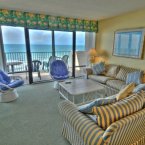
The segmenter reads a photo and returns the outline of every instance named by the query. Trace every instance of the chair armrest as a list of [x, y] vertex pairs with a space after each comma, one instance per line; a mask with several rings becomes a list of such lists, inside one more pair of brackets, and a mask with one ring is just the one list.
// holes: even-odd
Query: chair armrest
[[103, 138], [104, 130], [99, 127], [96, 123], [87, 116], [79, 111], [78, 110], [77, 106], [73, 104], [69, 101], [64, 101], [59, 103], [59, 110], [65, 121], [69, 122], [69, 123], [78, 134], [83, 140], [86, 145], [94, 145], [98, 144], [99, 145], [104, 143]]
[[[93, 72], [92, 68], [84, 68], [83, 70], [86, 75], [89, 76], [87, 75], [92, 75], [93, 73]], [[87, 76], [87, 78], [88, 78], [88, 77]]]
[[[0, 82], [0, 92], [4, 92], [3, 93], [8, 91], [9, 90], [13, 90], [13, 88], [12, 88], [7, 85]], [[5, 90], [2, 89], [3, 87], [4, 89]]]

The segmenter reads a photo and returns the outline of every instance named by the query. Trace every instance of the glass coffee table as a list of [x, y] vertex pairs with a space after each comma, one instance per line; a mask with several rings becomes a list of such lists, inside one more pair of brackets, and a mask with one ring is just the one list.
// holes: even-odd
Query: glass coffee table
[[89, 79], [71, 79], [73, 80], [69, 80], [62, 82], [59, 83], [59, 91], [60, 97], [64, 97], [63, 98], [72, 102], [75, 104], [80, 105], [85, 104], [91, 101], [92, 101], [97, 98], [101, 98], [105, 97], [106, 93], [105, 88], [97, 83], [97, 82], [94, 81]]

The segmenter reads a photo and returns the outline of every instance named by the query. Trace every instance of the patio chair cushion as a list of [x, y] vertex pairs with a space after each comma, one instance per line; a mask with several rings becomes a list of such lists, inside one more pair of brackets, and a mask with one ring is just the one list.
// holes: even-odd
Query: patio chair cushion
[[139, 93], [137, 94], [133, 94], [130, 96], [122, 100], [116, 102], [112, 104], [107, 105], [98, 107], [93, 107], [93, 112], [97, 117], [97, 121], [99, 126], [104, 129], [104, 130], [114, 122], [122, 118], [132, 114], [138, 111], [143, 108], [144, 101], [144, 97], [143, 93]]
[[22, 80], [16, 80], [14, 81], [13, 81], [7, 85], [12, 88], [16, 88], [23, 85], [24, 83], [24, 81]]
[[66, 65], [64, 61], [62, 60], [55, 60], [51, 63], [50, 67], [50, 71], [51, 77], [55, 80], [63, 80], [68, 78], [69, 77], [69, 73]]
[[4, 91], [8, 90], [10, 86], [10, 88], [15, 88], [20, 86], [24, 84], [24, 81], [20, 79], [12, 80], [11, 79], [4, 71], [0, 70], [0, 82], [3, 84], [0, 85], [0, 89]]
[[0, 70], [0, 76], [1, 76], [0, 80], [2, 80], [4, 84], [9, 84], [11, 80], [11, 79], [4, 71]]
[[7, 84], [7, 83], [0, 74], [0, 83]]
[[8, 90], [9, 88], [8, 87], [12, 88], [16, 88], [21, 86], [25, 83], [24, 82], [23, 80], [17, 80], [13, 81], [6, 85], [9, 87], [3, 86], [0, 85], [0, 89], [4, 91]]

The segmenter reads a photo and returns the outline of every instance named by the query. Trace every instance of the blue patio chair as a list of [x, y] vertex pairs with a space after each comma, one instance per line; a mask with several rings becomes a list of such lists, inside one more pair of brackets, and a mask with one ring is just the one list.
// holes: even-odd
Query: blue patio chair
[[8, 74], [1, 70], [0, 71], [0, 102], [9, 102], [15, 100], [17, 97], [18, 99], [18, 94], [15, 88], [22, 86], [24, 83], [25, 82], [21, 79], [18, 79], [14, 80], [10, 78], [12, 77], [8, 76]]
[[45, 70], [47, 70], [49, 73], [50, 67], [50, 63], [57, 58], [53, 56], [50, 56], [48, 61], [43, 61], [43, 65], [42, 69]]
[[53, 80], [55, 80], [55, 84], [54, 87], [57, 88], [58, 87], [58, 83], [59, 81], [63, 81], [67, 79], [69, 76], [69, 72], [67, 67], [64, 61], [62, 60], [54, 60], [50, 65], [50, 74]]
[[68, 55], [64, 55], [62, 58], [62, 59], [68, 66], [68, 62], [69, 56]]

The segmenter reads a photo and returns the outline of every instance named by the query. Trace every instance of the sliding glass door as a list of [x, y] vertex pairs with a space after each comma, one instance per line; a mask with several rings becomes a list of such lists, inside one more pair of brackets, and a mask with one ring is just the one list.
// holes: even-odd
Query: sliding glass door
[[78, 77], [83, 75], [83, 68], [87, 66], [87, 58], [88, 60], [87, 56], [88, 57], [86, 48], [85, 43], [86, 45], [86, 39], [85, 41], [86, 33], [84, 32], [78, 32], [80, 31], [76, 32], [76, 45], [75, 60], [75, 76]]
[[[6, 71], [14, 76], [21, 76], [25, 81], [26, 79], [26, 75], [27, 57], [26, 50], [25, 35], [24, 28], [22, 27], [5, 26], [1, 26], [2, 33], [3, 47], [4, 48], [3, 53], [4, 67]], [[26, 80], [25, 83], [28, 83]]]
[[84, 67], [86, 67], [90, 65], [89, 62], [89, 56], [88, 52], [90, 48], [95, 48], [95, 42], [96, 36], [95, 38], [96, 34], [93, 32], [81, 32], [77, 31], [76, 34], [76, 48], [75, 55], [76, 53], [75, 58], [75, 75], [76, 77], [83, 76], [84, 74]]
[[31, 63], [32, 65], [32, 70], [33, 82], [37, 81], [50, 80], [51, 78], [49, 74], [49, 60], [53, 53], [52, 52], [52, 31], [43, 30], [39, 30], [29, 29], [29, 33], [30, 49], [32, 61]]
[[64, 60], [66, 63], [69, 69], [70, 75], [71, 77], [72, 75], [72, 50], [73, 38], [73, 34], [72, 32], [58, 31], [54, 31], [55, 48], [55, 56], [59, 58]]
[[7, 72], [15, 75], [19, 75], [28, 83], [32, 83], [38, 81], [50, 80], [51, 78], [49, 73], [50, 71], [49, 65], [49, 61], [52, 56], [64, 60], [68, 67], [70, 74], [70, 76], [74, 76], [78, 77], [83, 75], [83, 68], [88, 65], [88, 50], [95, 47], [95, 33], [83, 32], [74, 32], [43, 30], [29, 29], [22, 27], [5, 26], [1, 26], [2, 33], [3, 47], [4, 48], [3, 52], [4, 64]]

